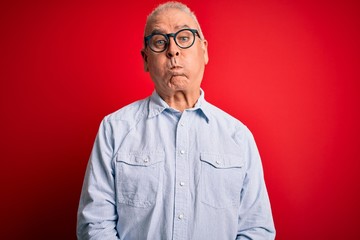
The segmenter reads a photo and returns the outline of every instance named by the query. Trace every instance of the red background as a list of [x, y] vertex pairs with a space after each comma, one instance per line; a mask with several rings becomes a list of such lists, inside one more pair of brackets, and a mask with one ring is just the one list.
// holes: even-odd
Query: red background
[[[209, 44], [209, 61], [202, 86], [208, 100], [244, 122], [253, 132], [262, 156], [268, 189], [272, 205], [278, 240], [329, 239], [358, 239], [360, 208], [359, 176], [360, 160], [358, 148], [360, 131], [359, 120], [360, 7], [356, 1], [197, 1], [185, 1], [196, 12]], [[1, 115], [0, 120], [1, 148], [0, 189], [1, 239], [75, 239], [76, 212], [85, 169], [99, 123], [104, 116], [133, 101], [151, 94], [153, 86], [149, 77], [143, 70], [140, 52], [146, 16], [159, 1], [115, 1], [58, 1], [1, 2], [0, 11], [1, 45], [0, 80]]]

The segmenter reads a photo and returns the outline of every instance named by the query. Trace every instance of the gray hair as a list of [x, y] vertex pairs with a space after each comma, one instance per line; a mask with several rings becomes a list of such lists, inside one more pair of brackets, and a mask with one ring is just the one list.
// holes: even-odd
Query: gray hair
[[191, 11], [189, 7], [182, 3], [174, 1], [170, 1], [159, 5], [148, 15], [145, 26], [144, 35], [149, 23], [153, 20], [152, 19], [161, 13], [170, 9], [177, 9], [181, 11], [190, 15], [194, 20], [198, 27], [199, 34], [201, 38], [204, 38], [200, 25], [194, 12]]

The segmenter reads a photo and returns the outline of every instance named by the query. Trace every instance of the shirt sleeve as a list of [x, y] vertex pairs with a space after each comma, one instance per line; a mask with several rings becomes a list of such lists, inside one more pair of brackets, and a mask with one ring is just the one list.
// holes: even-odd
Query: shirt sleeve
[[112, 240], [119, 239], [116, 228], [117, 214], [115, 200], [115, 182], [112, 164], [113, 154], [113, 146], [107, 125], [106, 118], [101, 123], [87, 167], [83, 184], [78, 211], [77, 230], [77, 237], [81, 240], [88, 240], [103, 239]]
[[252, 135], [248, 129], [238, 137], [242, 138], [246, 163], [246, 173], [242, 190], [241, 191], [241, 196], [238, 221], [238, 229], [237, 240], [247, 240], [251, 239], [262, 240], [273, 240], [275, 237], [275, 229], [273, 221], [270, 203], [264, 179], [263, 170], [259, 153], [256, 144]]

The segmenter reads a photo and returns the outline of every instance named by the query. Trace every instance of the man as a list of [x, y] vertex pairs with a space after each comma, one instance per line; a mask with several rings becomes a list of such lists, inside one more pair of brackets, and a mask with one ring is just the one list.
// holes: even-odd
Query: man
[[207, 102], [200, 87], [205, 67], [208, 62], [207, 44], [195, 15], [182, 3], [170, 2], [159, 6], [148, 17], [145, 29], [144, 48], [141, 52], [144, 62], [145, 71], [149, 72], [156, 89], [149, 98], [131, 104], [104, 118], [101, 124], [87, 168], [79, 208], [77, 234], [79, 239], [165, 240], [172, 239], [194, 240], [263, 239], [274, 239], [275, 233], [269, 201], [263, 177], [261, 162], [254, 140], [249, 130], [240, 122]]

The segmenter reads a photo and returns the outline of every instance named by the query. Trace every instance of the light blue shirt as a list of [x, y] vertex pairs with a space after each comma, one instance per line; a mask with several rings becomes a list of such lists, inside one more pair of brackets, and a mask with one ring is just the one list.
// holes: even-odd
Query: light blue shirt
[[217, 240], [252, 239], [257, 240], [274, 239], [275, 231], [259, 153], [252, 135], [246, 126], [226, 113], [205, 101], [203, 90], [194, 108], [180, 112], [172, 108], [154, 92], [150, 97], [131, 104], [105, 117], [101, 124], [91, 155], [86, 172], [79, 206], [77, 232], [78, 239], [121, 240]]

